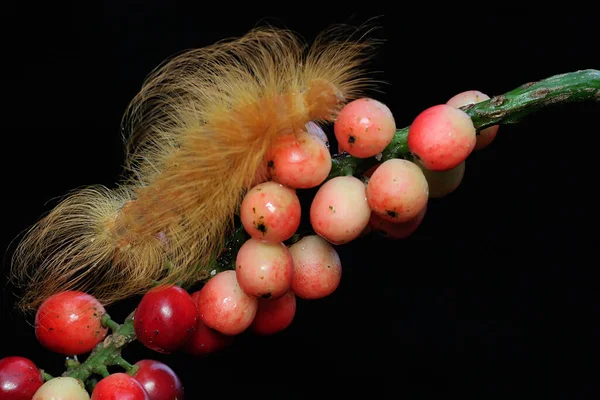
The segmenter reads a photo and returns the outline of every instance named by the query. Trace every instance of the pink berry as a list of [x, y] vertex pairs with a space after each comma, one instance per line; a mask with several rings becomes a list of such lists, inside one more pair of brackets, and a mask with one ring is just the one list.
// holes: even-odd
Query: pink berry
[[321, 184], [327, 177], [331, 170], [331, 155], [327, 146], [320, 138], [305, 131], [300, 131], [293, 134], [289, 134], [279, 137], [272, 146], [268, 153], [268, 169], [272, 180], [294, 189], [306, 189], [315, 187]]
[[377, 213], [382, 218], [394, 222], [406, 222], [416, 217], [426, 205], [428, 200], [428, 183], [420, 167], [411, 161], [400, 159], [391, 159], [381, 164], [373, 173], [368, 182], [366, 191], [368, 203], [373, 212]]
[[[459, 93], [446, 102], [446, 104], [459, 108], [467, 105], [479, 103], [491, 99], [488, 95], [476, 90], [470, 90]], [[494, 125], [480, 131], [476, 138], [476, 144], [473, 150], [479, 150], [489, 145], [495, 138], [499, 129], [499, 125]]]
[[239, 284], [243, 291], [250, 296], [263, 298], [267, 299], [280, 297], [287, 292], [291, 284], [294, 270], [292, 258], [288, 248], [281, 242], [277, 243], [269, 243], [250, 238], [241, 246], [237, 254], [236, 261], [236, 277]]
[[276, 299], [259, 299], [259, 304], [256, 316], [250, 328], [250, 330], [259, 335], [271, 335], [284, 330], [292, 323], [296, 312], [296, 297], [293, 291], [288, 291], [285, 295]]
[[222, 333], [231, 336], [239, 334], [246, 330], [251, 324], [256, 314], [258, 303], [257, 299], [248, 295], [242, 290], [237, 281], [236, 272], [232, 270], [227, 270], [216, 274], [207, 282], [201, 290], [196, 303], [199, 313], [200, 318], [205, 325]]
[[440, 104], [426, 109], [417, 116], [410, 127], [407, 140], [408, 146], [411, 152], [426, 169], [437, 171], [442, 171], [451, 169], [457, 166], [467, 158], [473, 150], [476, 142], [476, 131], [470, 117], [463, 111], [447, 104]]
[[466, 161], [464, 161], [457, 166], [451, 169], [444, 171], [431, 171], [421, 166], [424, 175], [428, 183], [429, 189], [429, 198], [439, 198], [444, 197], [455, 191], [460, 185], [463, 179], [465, 170]]
[[294, 263], [294, 276], [291, 287], [292, 291], [299, 297], [303, 299], [318, 299], [331, 295], [337, 288], [341, 282], [342, 270], [341, 262], [338, 254], [331, 244], [318, 235], [310, 235], [304, 237], [289, 247]]
[[319, 188], [312, 201], [310, 209], [310, 222], [315, 232], [333, 244], [340, 244], [347, 243], [357, 238], [368, 224], [371, 211], [367, 199], [365, 184], [357, 178], [350, 176], [339, 176], [328, 181]]
[[396, 122], [389, 108], [384, 104], [376, 100], [366, 98], [362, 98], [350, 102], [344, 106], [338, 115], [333, 127], [336, 139], [342, 148], [355, 157], [362, 158], [372, 157], [382, 152], [392, 140], [396, 131]]
[[[225, 335], [213, 329], [206, 326], [200, 318], [198, 320], [195, 331], [182, 349], [185, 353], [197, 356], [202, 356], [219, 351], [233, 344], [234, 336]], [[191, 296], [193, 301], [197, 304], [200, 296], [201, 290], [194, 292]]]
[[414, 218], [405, 222], [392, 222], [382, 218], [377, 214], [373, 212], [369, 224], [372, 230], [389, 239], [404, 239], [412, 235], [418, 228], [421, 224], [426, 213], [427, 207], [425, 206], [421, 212]]
[[295, 232], [299, 226], [301, 218], [301, 207], [299, 199], [294, 189], [289, 188], [275, 182], [265, 182], [255, 186], [246, 193], [240, 207], [240, 215], [241, 221], [247, 233], [254, 238], [272, 243], [278, 243], [289, 239]]
[[382, 152], [389, 144], [392, 140], [396, 131], [396, 126], [394, 118], [389, 108], [384, 104], [376, 100], [368, 98], [360, 98], [349, 103], [344, 106], [338, 115], [334, 125], [334, 132], [337, 140], [341, 147], [354, 157], [362, 158], [366, 158], [374, 156]]

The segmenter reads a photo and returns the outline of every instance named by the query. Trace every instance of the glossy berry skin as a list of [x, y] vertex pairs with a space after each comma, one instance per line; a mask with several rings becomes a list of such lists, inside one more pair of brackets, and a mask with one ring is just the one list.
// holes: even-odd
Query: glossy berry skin
[[288, 239], [296, 232], [301, 220], [301, 205], [295, 190], [273, 181], [260, 183], [247, 192], [240, 206], [240, 218], [246, 232], [254, 238], [263, 241], [273, 243], [282, 242]]
[[195, 304], [188, 292], [180, 287], [172, 285], [166, 285], [151, 290], [144, 295], [136, 310], [134, 318], [134, 327], [138, 340], [146, 347], [160, 353], [169, 354], [183, 346], [192, 334], [196, 326], [198, 315]]
[[378, 233], [382, 236], [389, 239], [395, 240], [408, 238], [410, 236], [418, 229], [422, 222], [426, 213], [427, 207], [426, 205], [419, 214], [414, 218], [408, 221], [402, 222], [394, 222], [384, 219], [374, 212], [372, 213], [369, 225], [372, 231]]
[[368, 98], [361, 98], [352, 101], [344, 106], [338, 115], [334, 125], [334, 133], [341, 149], [358, 158], [366, 158], [374, 156], [382, 152], [389, 144], [392, 140], [396, 130], [396, 126], [394, 118], [389, 108], [384, 104], [376, 100]]
[[[448, 100], [446, 104], [459, 108], [467, 105], [476, 104], [491, 99], [488, 95], [476, 90], [469, 90], [457, 94]], [[475, 151], [487, 147], [496, 137], [499, 129], [499, 125], [494, 125], [480, 131], [476, 139], [476, 144], [474, 148]]]
[[275, 299], [259, 299], [258, 311], [250, 328], [251, 331], [258, 335], [272, 335], [282, 331], [291, 325], [294, 319], [296, 311], [296, 295], [291, 290], [279, 298]]
[[[225, 335], [205, 325], [203, 321], [199, 318], [194, 332], [190, 338], [182, 349], [183, 352], [196, 356], [204, 356], [221, 350], [227, 347], [233, 343], [234, 336]], [[190, 294], [196, 305], [198, 305], [201, 290], [200, 290]]]
[[212, 277], [203, 287], [198, 295], [197, 304], [199, 315], [205, 325], [225, 335], [233, 336], [241, 333], [247, 329], [251, 324], [257, 312], [258, 302], [256, 298], [245, 293], [240, 286], [236, 277], [236, 271], [232, 270], [225, 270]]
[[109, 329], [102, 326], [101, 320], [106, 311], [101, 303], [93, 296], [79, 291], [64, 291], [51, 296], [42, 303], [37, 311], [35, 319], [35, 331], [37, 339], [44, 347], [53, 352], [69, 356], [78, 355], [89, 352], [106, 337]]
[[38, 389], [43, 385], [43, 378], [41, 373], [33, 362], [27, 358], [15, 356], [11, 356], [0, 359], [0, 399], [15, 400], [30, 400]]
[[143, 386], [147, 393], [150, 400], [184, 400], [184, 390], [181, 380], [169, 366], [161, 362], [153, 360], [140, 360], [135, 365], [140, 367], [132, 377]]
[[409, 128], [407, 144], [411, 153], [423, 167], [433, 171], [445, 171], [456, 167], [466, 159], [474, 149], [476, 142], [476, 130], [470, 117], [466, 112], [447, 104], [440, 104], [428, 108], [420, 113], [415, 119]]
[[118, 373], [114, 373], [100, 380], [92, 392], [91, 400], [152, 400], [142, 385], [134, 378], [124, 373], [120, 372]]

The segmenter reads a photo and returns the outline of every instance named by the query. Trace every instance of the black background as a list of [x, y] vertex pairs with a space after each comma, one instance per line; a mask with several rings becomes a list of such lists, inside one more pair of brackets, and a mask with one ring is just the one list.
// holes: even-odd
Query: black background
[[[124, 352], [131, 363], [146, 357], [168, 362], [184, 382], [189, 399], [200, 399], [209, 391], [218, 395], [249, 394], [270, 398], [321, 394], [320, 383], [334, 391], [355, 391], [358, 386], [386, 390], [387, 397], [399, 397], [406, 392], [481, 388], [491, 394], [499, 391], [568, 394], [570, 399], [591, 394], [597, 384], [600, 329], [600, 299], [597, 292], [597, 228], [592, 219], [598, 153], [593, 142], [600, 132], [598, 103], [556, 106], [535, 114], [516, 126], [502, 126], [493, 145], [470, 156], [461, 188], [447, 198], [431, 201], [422, 227], [409, 239], [396, 243], [370, 237], [339, 248], [344, 270], [341, 286], [334, 295], [320, 301], [299, 301], [296, 319], [289, 329], [273, 337], [259, 338], [244, 333], [228, 350], [202, 360], [180, 354], [163, 356], [147, 351], [137, 342]], [[600, 29], [594, 12], [560, 10], [552, 14], [524, 10], [438, 9], [432, 5], [407, 9], [373, 9], [367, 4], [341, 4], [330, 10], [305, 4], [288, 4], [288, 8], [240, 9], [232, 4], [216, 11], [213, 4], [198, 2], [193, 6], [162, 2], [106, 2], [97, 8], [28, 5], [4, 10], [2, 64], [8, 71], [2, 76], [2, 177], [4, 273], [10, 256], [9, 242], [55, 204], [55, 198], [81, 185], [101, 183], [110, 186], [120, 177], [123, 155], [119, 129], [121, 114], [151, 69], [174, 53], [242, 34], [263, 21], [290, 28], [310, 40], [319, 31], [335, 23], [360, 24], [378, 15], [376, 36], [386, 39], [373, 68], [384, 72], [377, 76], [389, 82], [376, 97], [392, 109], [399, 127], [408, 125], [422, 109], [445, 101], [458, 92], [475, 88], [491, 96], [551, 75], [599, 66]], [[52, 374], [60, 374], [62, 358], [45, 350], [36, 342], [31, 320], [13, 310], [14, 290], [9, 286], [2, 292], [0, 355], [24, 355]], [[107, 309], [117, 319], [122, 319], [136, 304], [136, 299]]]

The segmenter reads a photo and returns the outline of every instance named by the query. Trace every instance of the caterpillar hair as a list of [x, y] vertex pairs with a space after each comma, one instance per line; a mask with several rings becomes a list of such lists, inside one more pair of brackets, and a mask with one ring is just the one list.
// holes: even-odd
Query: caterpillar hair
[[362, 95], [375, 82], [365, 76], [365, 65], [371, 58], [374, 41], [356, 34], [360, 31], [338, 26], [323, 33], [310, 46], [289, 30], [264, 27], [254, 29], [242, 37], [223, 41], [207, 47], [186, 51], [165, 62], [150, 74], [124, 113], [123, 122], [127, 145], [125, 178], [112, 189], [99, 185], [73, 191], [43, 218], [25, 232], [13, 255], [12, 274], [18, 284], [25, 289], [19, 305], [23, 309], [35, 308], [50, 295], [65, 290], [82, 290], [93, 295], [106, 305], [146, 291], [157, 283], [190, 283], [198, 280], [211, 257], [220, 253], [246, 189], [266, 177], [261, 175], [267, 150], [277, 137], [303, 130], [310, 120], [323, 124], [333, 122], [344, 103]]

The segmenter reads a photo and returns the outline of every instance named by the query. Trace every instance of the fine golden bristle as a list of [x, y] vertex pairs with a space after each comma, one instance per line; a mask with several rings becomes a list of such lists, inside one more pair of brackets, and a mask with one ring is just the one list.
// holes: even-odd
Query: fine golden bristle
[[25, 288], [21, 303], [22, 308], [35, 308], [47, 297], [59, 291], [69, 289], [83, 290], [95, 296], [105, 305], [145, 291], [158, 282], [172, 283], [193, 282], [201, 277], [209, 258], [219, 253], [245, 191], [256, 181], [258, 171], [262, 170], [265, 155], [273, 140], [279, 136], [302, 129], [310, 121], [321, 123], [332, 122], [346, 101], [359, 97], [372, 82], [364, 77], [364, 63], [369, 60], [373, 43], [360, 37], [352, 40], [357, 31], [337, 27], [323, 34], [309, 47], [289, 31], [275, 28], [258, 28], [240, 38], [220, 42], [205, 48], [191, 50], [172, 58], [152, 72], [125, 112], [123, 120], [128, 142], [126, 169], [128, 176], [117, 188], [91, 187], [74, 192], [27, 232], [15, 252], [13, 259], [13, 275]]

